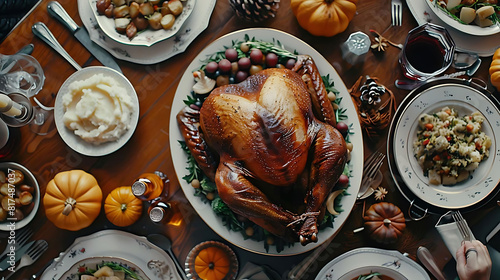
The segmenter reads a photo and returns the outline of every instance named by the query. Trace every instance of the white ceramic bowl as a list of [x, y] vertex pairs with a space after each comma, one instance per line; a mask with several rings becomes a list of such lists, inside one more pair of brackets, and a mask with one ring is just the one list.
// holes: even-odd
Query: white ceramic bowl
[[22, 228], [32, 221], [36, 214], [40, 204], [40, 190], [39, 185], [36, 178], [27, 168], [22, 165], [18, 163], [12, 162], [0, 162], [0, 170], [4, 171], [7, 176], [8, 174], [8, 170], [11, 169], [16, 170], [20, 170], [24, 175], [24, 184], [30, 185], [34, 188], [33, 197], [34, 206], [30, 213], [21, 220], [19, 221], [7, 220], [11, 217], [8, 213], [6, 221], [0, 223], [0, 230], [5, 231], [11, 231], [12, 229], [10, 225], [10, 221], [15, 223], [15, 231]]

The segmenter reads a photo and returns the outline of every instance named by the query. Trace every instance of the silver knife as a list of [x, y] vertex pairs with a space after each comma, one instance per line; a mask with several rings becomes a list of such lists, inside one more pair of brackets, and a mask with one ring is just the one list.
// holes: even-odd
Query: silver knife
[[417, 257], [424, 265], [433, 275], [436, 279], [441, 280], [446, 280], [446, 279], [441, 270], [437, 265], [435, 259], [427, 248], [423, 246], [420, 246], [417, 250]]
[[122, 73], [121, 69], [113, 58], [108, 52], [98, 45], [91, 40], [87, 31], [84, 27], [79, 27], [76, 23], [69, 15], [61, 5], [58, 1], [52, 1], [48, 3], [47, 8], [49, 14], [58, 20], [66, 26], [80, 42], [91, 54], [105, 66], [112, 68]]
[[[15, 253], [13, 262], [16, 263], [26, 252], [34, 243], [36, 241], [32, 241], [30, 242], [29, 242], [23, 246], [18, 250], [15, 250]], [[14, 266], [9, 262], [11, 261], [9, 256], [7, 254], [6, 258], [1, 261], [0, 266], [0, 271], [4, 271], [8, 268], [12, 266]]]
[[486, 243], [488, 243], [500, 230], [500, 222], [486, 237]]

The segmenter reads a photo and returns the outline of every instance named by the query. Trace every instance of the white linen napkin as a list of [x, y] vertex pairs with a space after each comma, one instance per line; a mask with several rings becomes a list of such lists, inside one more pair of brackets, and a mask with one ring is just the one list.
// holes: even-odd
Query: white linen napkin
[[[452, 256], [456, 259], [456, 251], [460, 248], [463, 238], [460, 232], [456, 223], [453, 219], [451, 215], [451, 210], [440, 217], [435, 226], [437, 230], [441, 236], [446, 246], [450, 252]], [[471, 240], [476, 240], [471, 230]], [[466, 220], [464, 219], [466, 225], [470, 228], [468, 225]]]

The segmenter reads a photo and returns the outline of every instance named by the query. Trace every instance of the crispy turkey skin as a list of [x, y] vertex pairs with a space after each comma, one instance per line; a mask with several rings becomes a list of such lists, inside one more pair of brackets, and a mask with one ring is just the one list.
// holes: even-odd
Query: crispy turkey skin
[[299, 57], [300, 65], [292, 70], [272, 68], [261, 71], [240, 83], [215, 88], [205, 100], [200, 110], [186, 107], [178, 115], [177, 119], [186, 142], [204, 173], [215, 181], [220, 198], [236, 213], [249, 219], [273, 234], [294, 241], [300, 240], [302, 244], [317, 242], [318, 222], [324, 213], [324, 204], [342, 172], [347, 158], [347, 148], [343, 137], [339, 131], [334, 128], [335, 118], [320, 77], [314, 64], [309, 57]]

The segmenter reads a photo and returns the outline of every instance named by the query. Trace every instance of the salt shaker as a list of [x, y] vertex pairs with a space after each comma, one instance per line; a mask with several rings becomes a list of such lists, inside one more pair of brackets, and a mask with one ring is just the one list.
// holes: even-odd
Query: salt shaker
[[363, 61], [367, 52], [369, 51], [371, 43], [368, 35], [360, 31], [352, 33], [347, 40], [341, 47], [343, 59], [351, 65], [355, 65]]

